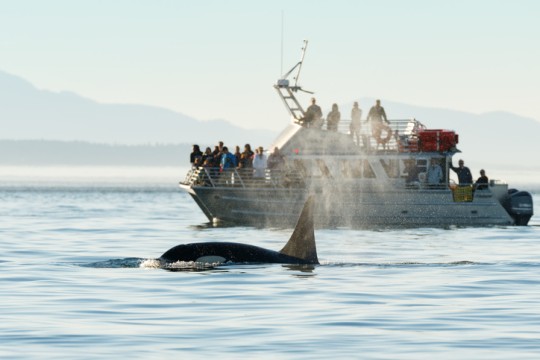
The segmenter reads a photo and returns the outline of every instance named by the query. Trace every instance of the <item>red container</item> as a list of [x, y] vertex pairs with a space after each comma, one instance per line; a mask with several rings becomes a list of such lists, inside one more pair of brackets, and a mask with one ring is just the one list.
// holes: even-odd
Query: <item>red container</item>
[[458, 142], [458, 135], [454, 131], [437, 129], [435, 130], [428, 129], [419, 131], [418, 135], [420, 140], [420, 151], [427, 152], [443, 152], [448, 151], [454, 147], [455, 147]]

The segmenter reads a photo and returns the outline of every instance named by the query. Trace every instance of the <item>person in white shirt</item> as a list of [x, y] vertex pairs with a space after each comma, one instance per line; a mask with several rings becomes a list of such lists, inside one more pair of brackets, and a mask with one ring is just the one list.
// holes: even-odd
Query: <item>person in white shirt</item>
[[261, 145], [257, 150], [256, 148], [256, 153], [253, 159], [254, 177], [260, 179], [265, 177], [265, 171], [267, 167], [267, 157], [264, 153], [263, 147]]
[[443, 178], [443, 174], [442, 169], [438, 162], [437, 158], [432, 158], [430, 167], [428, 168], [427, 175], [427, 181], [428, 185], [436, 185], [440, 184]]

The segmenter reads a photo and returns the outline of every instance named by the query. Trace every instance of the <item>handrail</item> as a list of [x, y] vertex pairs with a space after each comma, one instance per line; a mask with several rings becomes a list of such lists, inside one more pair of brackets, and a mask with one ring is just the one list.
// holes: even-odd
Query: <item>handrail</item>
[[[301, 189], [305, 188], [306, 184], [315, 180], [330, 179], [345, 180], [353, 180], [366, 179], [363, 177], [340, 177], [338, 173], [333, 174], [317, 174], [307, 175], [302, 169], [291, 166], [287, 166], [283, 169], [265, 169], [263, 177], [256, 177], [253, 168], [235, 168], [222, 171], [216, 167], [195, 167], [190, 169], [181, 185], [190, 186], [218, 188], [270, 188], [275, 189], [282, 188], [297, 188]], [[447, 183], [439, 184], [428, 184], [424, 181], [407, 182], [403, 177], [402, 187], [406, 189], [444, 190], [448, 188]]]
[[[417, 132], [425, 127], [421, 122], [414, 118], [410, 119], [388, 119], [389, 125], [394, 131], [397, 130], [400, 135], [408, 134], [412, 132]], [[350, 129], [351, 119], [341, 119], [338, 127], [338, 131], [343, 133], [347, 133]], [[366, 127], [370, 128], [370, 122], [366, 120], [361, 120], [361, 125], [362, 129], [366, 129]]]
[[[426, 128], [421, 122], [415, 119], [390, 119], [388, 125], [391, 132], [389, 135], [386, 130], [382, 130], [381, 138], [388, 138], [383, 148], [386, 150], [403, 151], [410, 151], [409, 144], [418, 139], [418, 132], [421, 130]], [[378, 149], [378, 143], [373, 131], [372, 123], [366, 120], [362, 120], [359, 133], [361, 140], [360, 140], [355, 137], [353, 139], [357, 145], [363, 147], [371, 149]], [[352, 135], [350, 126], [351, 124], [351, 119], [341, 119], [338, 125], [338, 132], [344, 134]], [[324, 124], [321, 129], [326, 131]]]
[[261, 187], [268, 188], [289, 188], [304, 187], [305, 181], [302, 172], [292, 169], [265, 169], [263, 177], [257, 177], [253, 168], [235, 168], [222, 171], [217, 167], [195, 167], [189, 170], [184, 180], [181, 184], [190, 186], [221, 187], [228, 187], [251, 188]]

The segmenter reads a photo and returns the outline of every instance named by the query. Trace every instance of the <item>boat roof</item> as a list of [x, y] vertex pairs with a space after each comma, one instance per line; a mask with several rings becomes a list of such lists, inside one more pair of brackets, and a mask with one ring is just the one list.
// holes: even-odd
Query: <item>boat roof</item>
[[271, 148], [278, 147], [282, 153], [289, 154], [293, 153], [297, 155], [349, 155], [358, 154], [360, 148], [356, 145], [351, 136], [346, 135], [338, 132], [324, 131], [320, 129], [304, 127], [298, 124], [293, 123], [284, 129], [274, 142]]

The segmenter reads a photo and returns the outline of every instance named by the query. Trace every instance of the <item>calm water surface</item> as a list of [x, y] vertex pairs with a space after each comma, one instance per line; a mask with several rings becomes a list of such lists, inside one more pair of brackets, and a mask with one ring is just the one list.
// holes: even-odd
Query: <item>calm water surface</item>
[[[406, 359], [430, 358], [449, 359], [539, 359], [540, 348], [540, 222], [536, 214], [529, 227], [382, 230], [378, 231], [320, 230], [316, 233], [320, 265], [311, 268], [279, 265], [242, 265], [222, 266], [204, 271], [169, 271], [152, 266], [152, 260], [179, 243], [206, 241], [237, 241], [279, 250], [290, 236], [291, 230], [241, 227], [212, 228], [191, 199], [172, 185], [70, 185], [54, 186], [0, 186], [0, 357], [13, 359], [40, 358], [173, 358], [250, 358], [325, 359], [329, 358]], [[535, 195], [535, 212], [540, 215], [540, 197]]]

